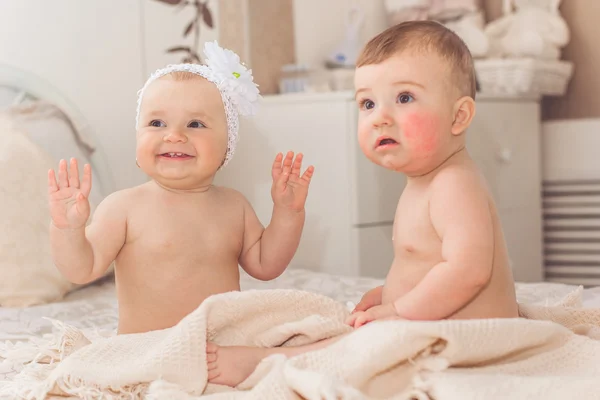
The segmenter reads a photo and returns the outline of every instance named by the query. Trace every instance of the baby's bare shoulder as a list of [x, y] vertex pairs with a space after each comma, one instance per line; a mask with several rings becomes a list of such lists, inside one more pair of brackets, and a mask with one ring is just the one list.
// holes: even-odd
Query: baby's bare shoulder
[[126, 215], [132, 207], [139, 203], [139, 199], [145, 195], [148, 191], [144, 184], [136, 187], [116, 191], [110, 194], [99, 204], [98, 209], [114, 213]]
[[125, 189], [114, 192], [109, 196], [113, 196], [113, 202], [118, 205], [124, 208], [128, 208], [132, 206], [137, 201], [144, 196], [149, 194], [149, 189], [144, 185], [140, 185], [135, 187]]
[[451, 165], [438, 172], [431, 183], [431, 188], [433, 193], [439, 192], [446, 193], [450, 193], [458, 191], [463, 192], [467, 191], [476, 194], [487, 196], [488, 192], [488, 188], [485, 180], [479, 171], [473, 166], [460, 164], [462, 165]]
[[240, 192], [234, 189], [226, 187], [220, 186], [214, 186], [213, 188], [215, 196], [220, 200], [225, 202], [228, 204], [234, 204], [244, 206], [249, 203], [245, 196]]

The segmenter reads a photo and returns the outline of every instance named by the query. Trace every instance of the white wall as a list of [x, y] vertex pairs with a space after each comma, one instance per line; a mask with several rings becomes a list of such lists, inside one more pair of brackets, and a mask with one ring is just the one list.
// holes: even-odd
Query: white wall
[[[25, 69], [47, 80], [72, 101], [89, 121], [107, 154], [117, 188], [128, 187], [142, 182], [146, 179], [135, 166], [135, 134], [134, 129], [136, 94], [149, 74], [157, 68], [181, 60], [180, 55], [164, 53], [168, 47], [192, 43], [191, 37], [183, 38], [183, 29], [192, 16], [192, 8], [180, 10], [153, 0], [0, 0], [0, 62]], [[352, 5], [357, 4], [365, 11], [366, 21], [362, 34], [363, 43], [386, 27], [383, 0], [294, 0], [296, 46], [298, 62], [318, 66], [343, 37], [345, 28], [345, 16]], [[202, 25], [200, 42], [217, 39], [217, 29], [211, 30]], [[218, 0], [210, 0], [214, 22], [218, 21]]]
[[346, 17], [352, 6], [359, 6], [365, 14], [365, 22], [363, 26], [361, 37], [361, 45], [387, 27], [385, 11], [383, 0], [294, 0], [295, 30], [295, 39], [297, 62], [315, 67], [321, 66], [329, 53], [333, 51], [344, 36]]
[[[107, 160], [112, 167], [115, 184], [119, 189], [139, 184], [147, 179], [135, 165], [135, 116], [137, 93], [151, 71], [166, 64], [180, 61], [179, 55], [165, 54], [164, 49], [187, 42], [181, 38], [185, 25], [191, 18], [189, 8], [176, 12], [175, 8], [150, 0], [0, 0], [0, 63], [18, 67], [36, 74], [58, 89], [78, 107], [93, 129], [106, 153]], [[203, 28], [203, 35], [199, 41], [215, 39], [215, 32]], [[214, 20], [217, 21], [217, 0], [211, 0]]]
[[139, 178], [135, 169], [122, 167], [136, 163], [132, 151], [134, 144], [134, 119], [136, 91], [142, 82], [141, 65], [141, 54], [140, 5], [138, 1], [107, 0], [100, 1], [48, 0], [1, 0], [0, 5], [0, 62], [25, 69], [38, 75], [60, 90], [78, 107], [100, 137], [102, 147], [112, 149], [107, 155], [107, 160], [118, 172], [113, 175], [117, 185], [122, 186]]
[[[174, 46], [191, 46], [193, 42], [192, 35], [184, 38], [183, 33], [184, 29], [194, 16], [194, 8], [188, 7], [179, 10], [175, 7], [152, 0], [142, 0], [143, 15], [144, 63], [145, 71], [147, 75], [159, 68], [171, 63], [178, 63], [182, 61], [181, 53], [173, 53], [167, 54], [165, 50]], [[218, 20], [218, 0], [209, 0], [208, 4], [213, 17], [215, 29], [209, 29], [203, 23], [201, 27], [198, 54], [201, 54], [204, 42], [218, 39], [216, 24]]]

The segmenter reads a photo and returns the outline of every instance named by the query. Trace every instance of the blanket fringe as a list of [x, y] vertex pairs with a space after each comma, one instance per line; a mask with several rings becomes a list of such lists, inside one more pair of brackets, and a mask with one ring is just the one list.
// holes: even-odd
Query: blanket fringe
[[[109, 387], [107, 388], [101, 388], [97, 385], [88, 383], [80, 379], [68, 375], [56, 381], [53, 389], [45, 394], [63, 395], [67, 394], [78, 397], [83, 400], [120, 400], [143, 399], [149, 385], [145, 383], [133, 385], [129, 385], [118, 388]], [[35, 400], [43, 400], [45, 397], [35, 398]]]
[[38, 356], [33, 359], [32, 363], [53, 363], [59, 361], [61, 361], [78, 349], [91, 343], [80, 330], [74, 327], [57, 320], [46, 318], [48, 320], [52, 323], [54, 327], [59, 333], [53, 337], [53, 339], [46, 348], [42, 348]]

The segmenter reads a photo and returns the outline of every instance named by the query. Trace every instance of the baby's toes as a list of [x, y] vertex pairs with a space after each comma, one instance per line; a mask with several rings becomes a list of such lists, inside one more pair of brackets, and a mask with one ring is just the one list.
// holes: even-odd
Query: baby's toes
[[216, 365], [217, 358], [217, 354], [215, 353], [207, 353], [206, 356], [207, 362], [208, 364], [215, 363]]
[[206, 348], [206, 352], [209, 353], [214, 353], [216, 354], [218, 350], [219, 346], [214, 343], [210, 342], [207, 342]]
[[216, 379], [220, 376], [220, 371], [215, 367], [215, 368], [211, 370], [210, 368], [208, 371], [208, 376], [207, 378], [209, 382], [211, 382]]

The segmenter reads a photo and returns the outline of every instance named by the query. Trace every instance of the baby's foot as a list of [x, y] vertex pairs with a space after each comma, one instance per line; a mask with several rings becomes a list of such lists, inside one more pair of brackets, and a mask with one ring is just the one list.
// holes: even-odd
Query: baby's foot
[[269, 355], [269, 349], [264, 348], [246, 347], [221, 347], [213, 343], [208, 342], [207, 348], [208, 380], [210, 383], [235, 387], [247, 378], [255, 369], [262, 359]]

